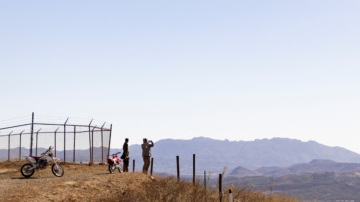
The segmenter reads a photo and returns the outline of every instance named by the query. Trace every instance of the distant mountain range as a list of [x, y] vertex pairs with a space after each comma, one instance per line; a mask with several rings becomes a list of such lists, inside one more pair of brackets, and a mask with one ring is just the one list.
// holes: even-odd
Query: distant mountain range
[[[315, 159], [328, 159], [336, 162], [349, 163], [360, 163], [360, 155], [356, 153], [340, 147], [331, 147], [320, 144], [314, 141], [304, 142], [294, 139], [280, 138], [266, 139], [251, 141], [240, 141], [216, 140], [209, 138], [200, 137], [189, 140], [182, 140], [166, 139], [155, 142], [155, 147], [151, 148], [154, 159], [154, 170], [157, 172], [164, 172], [172, 174], [176, 174], [176, 155], [180, 156], [180, 162], [181, 174], [187, 174], [192, 173], [192, 155], [196, 153], [196, 170], [199, 174], [205, 171], [221, 172], [226, 165], [229, 172], [239, 166], [248, 169], [251, 175], [251, 169], [257, 169], [256, 172], [264, 173], [273, 172], [280, 168], [284, 168], [296, 164], [307, 163]], [[141, 149], [140, 145], [131, 145], [129, 148], [131, 158], [136, 160], [136, 168], [140, 169], [142, 165]], [[122, 149], [111, 149], [111, 153], [118, 151], [122, 151]]]
[[312, 160], [311, 162], [307, 163], [296, 164], [291, 166], [282, 168], [276, 167], [262, 167], [258, 169], [254, 170], [247, 169], [239, 166], [227, 175], [237, 176], [239, 177], [252, 176], [271, 176], [276, 177], [294, 174], [296, 175], [300, 175], [308, 173], [324, 173], [328, 172], [341, 173], [356, 172], [360, 172], [360, 164], [356, 163], [340, 163], [329, 160]]
[[[271, 176], [276, 176], [293, 173], [300, 173], [306, 168], [304, 167], [297, 172], [295, 168], [289, 167], [295, 164], [305, 164], [315, 159], [326, 159], [342, 163], [360, 163], [360, 155], [354, 152], [338, 147], [331, 147], [323, 145], [313, 141], [305, 142], [298, 140], [283, 138], [266, 139], [251, 141], [239, 141], [217, 140], [201, 137], [188, 140], [182, 140], [166, 139], [155, 142], [155, 147], [151, 148], [154, 160], [154, 172], [161, 173], [176, 174], [176, 156], [180, 156], [180, 174], [188, 174], [192, 173], [192, 156], [196, 153], [196, 172], [200, 174], [204, 171], [222, 172], [224, 166], [228, 166], [228, 173], [236, 168], [239, 176], [254, 176], [258, 175]], [[140, 144], [129, 146], [130, 156], [131, 160], [130, 165], [132, 169], [132, 160], [135, 159], [136, 165], [136, 170], [141, 170], [143, 163], [141, 155], [142, 153]], [[76, 150], [75, 162], [89, 162], [89, 150]], [[101, 162], [101, 148], [94, 148], [94, 161]], [[6, 148], [0, 148], [0, 160], [7, 160], [8, 153]], [[12, 159], [18, 157], [19, 148], [12, 148], [10, 154]], [[73, 156], [72, 150], [66, 150], [66, 157], [67, 161], [73, 161]], [[57, 151], [57, 157], [63, 158], [63, 151]], [[23, 148], [22, 155], [27, 155], [30, 150]], [[111, 149], [110, 153], [114, 153], [123, 149]], [[104, 148], [104, 160], [106, 161], [107, 148]], [[46, 150], [43, 148], [39, 148], [38, 154]], [[336, 167], [330, 163], [327, 167]], [[119, 147], [123, 147], [120, 143]], [[243, 168], [237, 168], [239, 166]]]

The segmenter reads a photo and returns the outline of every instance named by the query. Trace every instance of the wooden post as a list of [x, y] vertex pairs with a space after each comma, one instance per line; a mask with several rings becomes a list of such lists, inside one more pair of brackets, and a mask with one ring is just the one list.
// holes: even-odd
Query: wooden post
[[177, 168], [177, 176], [178, 182], [180, 179], [180, 175], [179, 162], [179, 156], [176, 156]]
[[153, 170], [153, 160], [155, 159], [151, 158], [151, 165], [150, 176], [152, 176]]
[[135, 171], [135, 159], [133, 159], [133, 174]]
[[229, 202], [233, 202], [233, 197], [231, 189], [229, 189]]
[[204, 188], [206, 191], [206, 171], [204, 171]]
[[195, 185], [195, 154], [193, 154], [193, 185]]
[[219, 174], [219, 194], [220, 202], [222, 202], [222, 174]]

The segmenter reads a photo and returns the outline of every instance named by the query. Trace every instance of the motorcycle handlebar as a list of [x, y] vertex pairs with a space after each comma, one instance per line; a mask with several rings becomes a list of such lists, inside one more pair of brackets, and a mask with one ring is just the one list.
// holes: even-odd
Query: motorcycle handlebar
[[107, 155], [107, 157], [119, 154], [122, 152], [117, 152], [117, 153], [109, 155]]

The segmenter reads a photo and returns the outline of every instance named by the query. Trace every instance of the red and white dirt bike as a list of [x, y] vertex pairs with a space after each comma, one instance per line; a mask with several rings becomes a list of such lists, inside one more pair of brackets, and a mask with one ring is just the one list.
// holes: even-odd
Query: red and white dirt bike
[[121, 164], [121, 159], [117, 156], [122, 152], [117, 152], [117, 153], [110, 155], [113, 157], [111, 158], [107, 158], [107, 161], [109, 165], [109, 169], [110, 173], [114, 174], [115, 169], [119, 169], [117, 170], [121, 173], [123, 172], [123, 168]]
[[32, 176], [33, 175], [35, 170], [39, 169], [43, 169], [47, 167], [48, 162], [52, 162], [52, 170], [53, 174], [57, 177], [62, 177], [64, 173], [64, 172], [63, 168], [55, 161], [60, 161], [60, 159], [53, 156], [52, 150], [55, 148], [51, 146], [50, 145], [49, 149], [38, 157], [34, 156], [25, 156], [26, 158], [30, 163], [28, 163], [22, 166], [21, 170], [20, 170], [22, 175], [27, 178]]

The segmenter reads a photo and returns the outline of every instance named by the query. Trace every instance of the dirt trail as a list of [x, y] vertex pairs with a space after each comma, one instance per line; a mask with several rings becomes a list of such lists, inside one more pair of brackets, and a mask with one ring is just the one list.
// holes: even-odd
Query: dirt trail
[[45, 169], [35, 172], [31, 178], [25, 178], [21, 175], [20, 170], [21, 166], [26, 162], [0, 162], [0, 201], [96, 201], [110, 199], [112, 194], [115, 192], [125, 193], [128, 187], [144, 181], [152, 181], [148, 177], [137, 173], [120, 173], [116, 171], [115, 174], [109, 174], [107, 165], [97, 165], [89, 166], [85, 164], [67, 164], [63, 165], [64, 171], [64, 177], [56, 177], [53, 175], [49, 166]]

